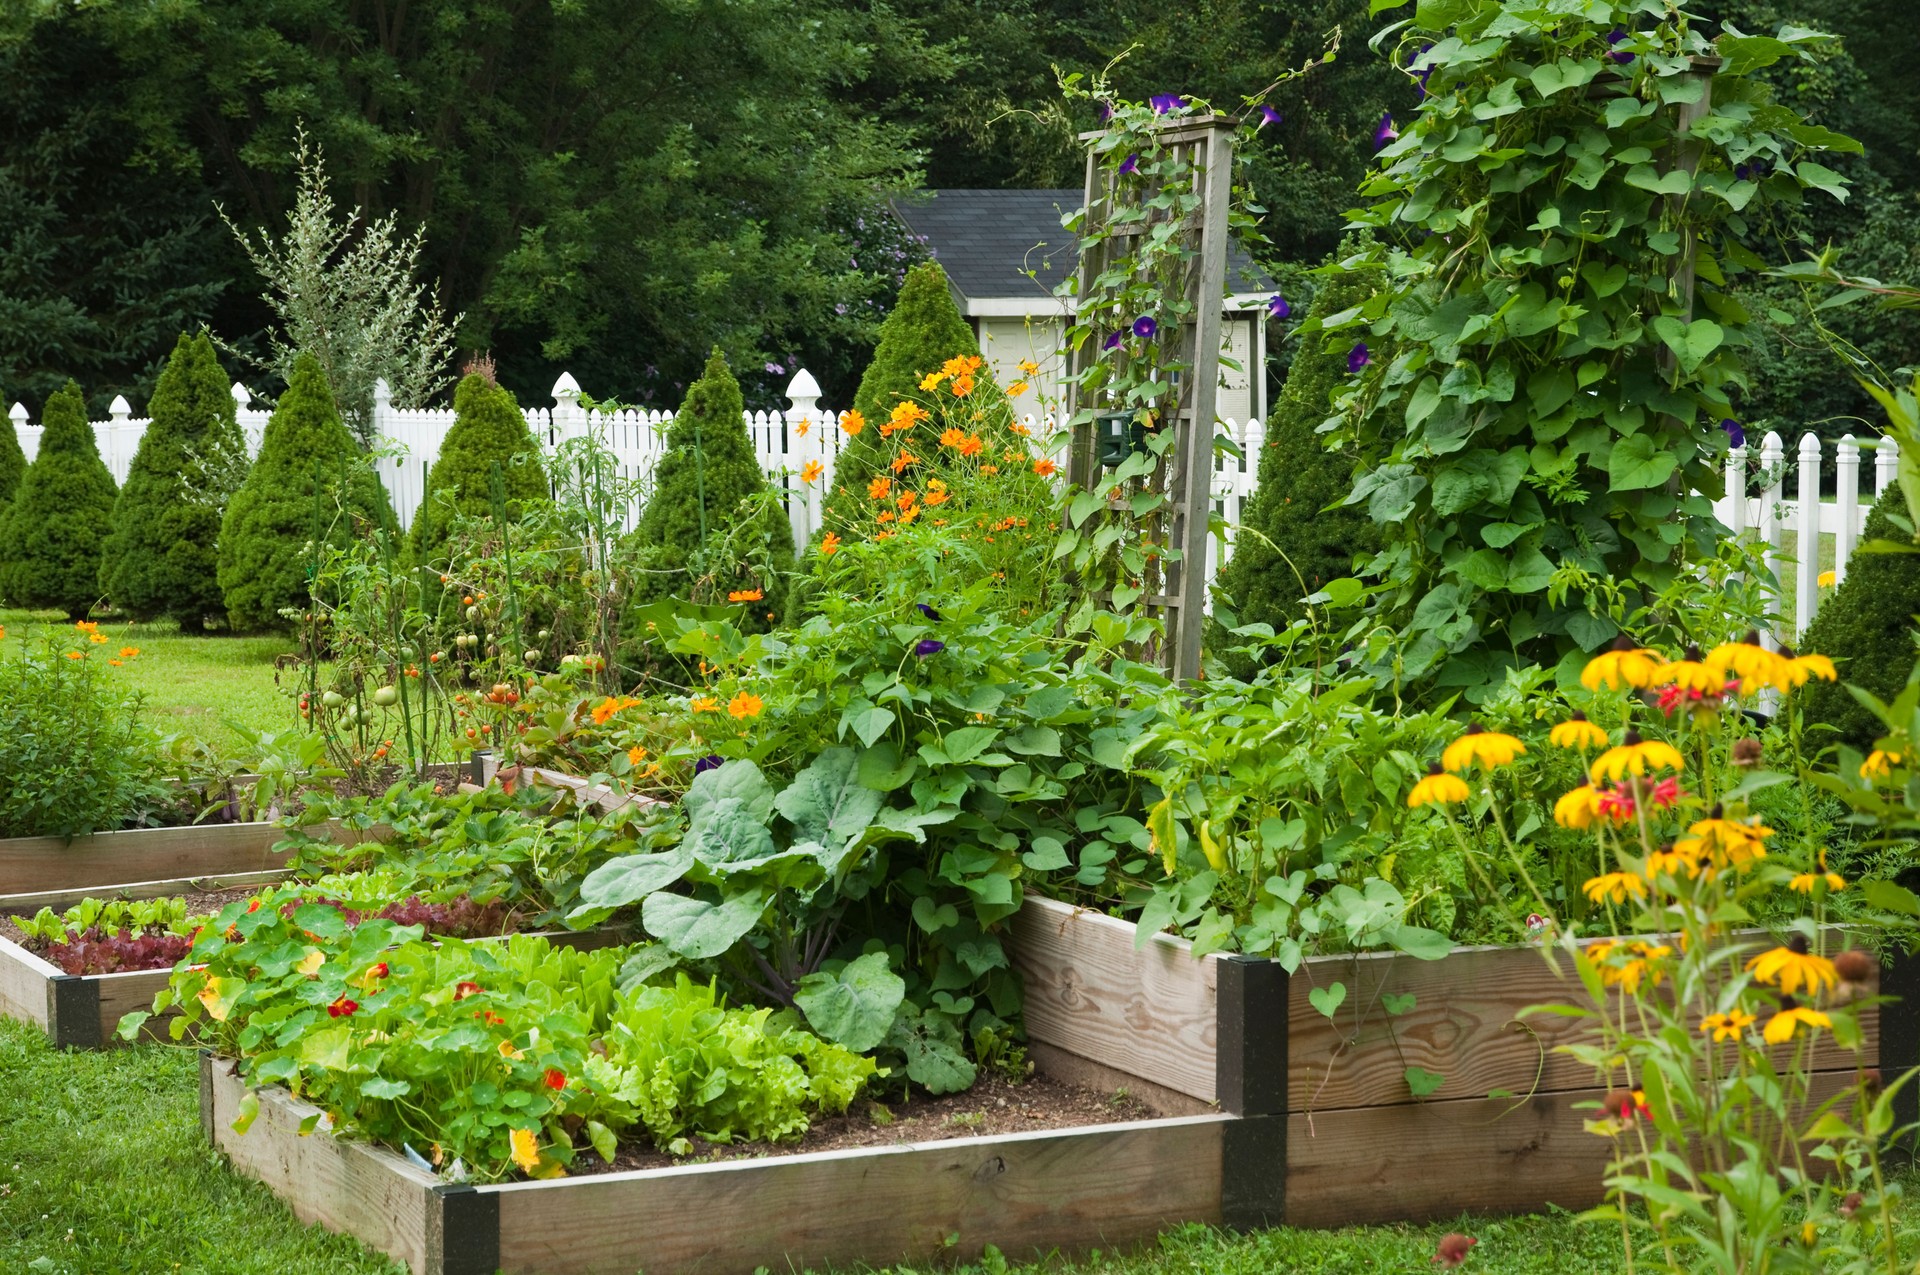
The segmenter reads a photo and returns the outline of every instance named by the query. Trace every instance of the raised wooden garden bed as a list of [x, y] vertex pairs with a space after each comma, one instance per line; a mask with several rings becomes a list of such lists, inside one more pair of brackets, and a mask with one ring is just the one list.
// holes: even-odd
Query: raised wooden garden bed
[[[271, 882], [284, 875], [286, 856], [273, 850], [287, 833], [276, 821], [251, 821], [130, 830], [63, 837], [0, 838], [0, 915], [36, 912], [41, 906], [62, 910], [90, 896], [119, 899], [155, 898], [188, 892]], [[478, 763], [434, 765], [428, 771], [448, 776], [479, 774]], [[308, 831], [339, 841], [344, 834], [336, 823]]]
[[[1288, 1225], [1323, 1226], [1590, 1206], [1602, 1200], [1610, 1143], [1583, 1130], [1581, 1103], [1602, 1097], [1591, 1069], [1553, 1048], [1578, 1038], [1583, 1021], [1551, 1015], [1518, 1016], [1525, 1007], [1584, 999], [1570, 972], [1564, 983], [1532, 948], [1463, 948], [1439, 962], [1375, 954], [1309, 960], [1292, 976], [1274, 962], [1219, 954], [1195, 960], [1186, 942], [1163, 935], [1136, 951], [1134, 924], [1044, 899], [1030, 899], [1014, 921], [1013, 960], [1025, 983], [1025, 1020], [1036, 1058], [1061, 1073], [1092, 1076], [1113, 1068], [1149, 1081], [1152, 1092], [1272, 1121], [1275, 1146], [1274, 1205]], [[1877, 1010], [1863, 1015], [1868, 1041], [1884, 1070], [1920, 1063], [1911, 1010], [1891, 1012], [1883, 1042]], [[1854, 1058], [1824, 1036], [1815, 1056], [1815, 1096], [1827, 1097], [1857, 1080]], [[1348, 993], [1332, 1020], [1311, 1005], [1309, 992], [1339, 981]], [[1409, 1066], [1446, 1077], [1434, 1093], [1415, 1100], [1405, 1076]], [[1911, 999], [1912, 963], [1897, 967], [1884, 990]], [[1390, 1015], [1383, 1004], [1387, 996], [1414, 996], [1413, 1007]]]
[[[0, 938], [0, 1015], [39, 1026], [56, 1047], [99, 1049], [119, 1044], [116, 1033], [121, 1018], [130, 1012], [151, 1010], [154, 997], [168, 985], [173, 968], [72, 976], [11, 940]], [[574, 932], [541, 932], [552, 944], [591, 950], [626, 941], [624, 933], [611, 928]], [[172, 1014], [154, 1016], [143, 1026], [143, 1038], [166, 1040], [166, 1024]]]
[[313, 1136], [300, 1136], [301, 1123], [317, 1111], [276, 1086], [259, 1092], [258, 1114], [245, 1136], [230, 1128], [247, 1088], [228, 1061], [205, 1055], [201, 1064], [203, 1130], [240, 1171], [269, 1183], [301, 1219], [352, 1235], [425, 1275], [629, 1275], [748, 1275], [757, 1269], [977, 1258], [989, 1243], [1010, 1254], [1144, 1242], [1174, 1224], [1263, 1225], [1272, 1217], [1260, 1192], [1268, 1122], [1216, 1114], [702, 1164], [547, 1181], [475, 1186], [447, 1184], [384, 1148], [333, 1138], [323, 1115]]

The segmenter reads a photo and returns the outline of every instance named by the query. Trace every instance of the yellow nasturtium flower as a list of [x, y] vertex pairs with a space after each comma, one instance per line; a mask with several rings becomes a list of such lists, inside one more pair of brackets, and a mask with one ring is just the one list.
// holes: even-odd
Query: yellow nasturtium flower
[[539, 1165], [540, 1160], [536, 1135], [532, 1130], [516, 1128], [510, 1132], [510, 1151], [513, 1162], [524, 1171], [532, 1173]]

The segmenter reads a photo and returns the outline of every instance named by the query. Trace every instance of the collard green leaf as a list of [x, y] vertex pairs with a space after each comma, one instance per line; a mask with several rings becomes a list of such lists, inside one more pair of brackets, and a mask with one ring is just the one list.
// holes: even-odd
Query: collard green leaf
[[679, 881], [695, 861], [694, 853], [683, 843], [665, 852], [628, 855], [606, 861], [589, 873], [580, 885], [581, 911], [605, 907], [622, 907], [642, 900], [653, 893]]
[[885, 800], [882, 793], [860, 782], [857, 753], [849, 747], [834, 747], [820, 753], [775, 800], [776, 810], [795, 826], [797, 839], [818, 842], [836, 855], [864, 834]]
[[722, 955], [753, 929], [764, 911], [768, 896], [761, 890], [751, 890], [730, 897], [719, 903], [671, 893], [656, 893], [648, 897], [641, 910], [644, 928], [676, 955], [689, 960], [709, 959]]
[[906, 982], [891, 970], [887, 952], [867, 953], [833, 972], [817, 972], [801, 978], [793, 998], [816, 1033], [851, 1050], [864, 1052], [877, 1046], [888, 1036], [906, 992]]

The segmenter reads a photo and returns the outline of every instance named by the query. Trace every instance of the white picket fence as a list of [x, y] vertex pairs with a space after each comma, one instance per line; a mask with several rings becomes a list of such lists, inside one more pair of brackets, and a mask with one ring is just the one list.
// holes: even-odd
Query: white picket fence
[[[1826, 448], [1813, 434], [1804, 435], [1791, 459], [1779, 434], [1769, 432], [1760, 443], [1758, 476], [1748, 475], [1748, 448], [1734, 449], [1727, 461], [1727, 496], [1714, 503], [1715, 515], [1736, 534], [1752, 534], [1765, 543], [1766, 563], [1783, 582], [1789, 563], [1812, 563], [1812, 569], [1793, 571], [1793, 634], [1802, 634], [1818, 605], [1822, 537], [1832, 538], [1835, 578], [1844, 579], [1847, 560], [1860, 538], [1870, 502], [1895, 479], [1897, 455], [1891, 445], [1845, 437], [1833, 449], [1836, 499], [1823, 501], [1820, 495]], [[744, 420], [762, 470], [783, 491], [796, 542], [805, 543], [821, 525], [824, 494], [831, 490], [837, 454], [844, 442], [843, 413], [821, 408], [818, 382], [802, 368], [787, 386], [788, 411], [745, 413]], [[604, 413], [581, 406], [581, 389], [570, 374], [563, 374], [553, 388], [553, 407], [524, 409], [529, 427], [549, 453], [567, 439], [595, 436], [613, 453], [622, 474], [640, 486], [625, 515], [629, 529], [639, 518], [646, 482], [663, 452], [673, 413], [636, 411]], [[382, 383], [376, 390], [374, 421], [380, 451], [379, 470], [402, 527], [409, 526], [424, 497], [426, 476], [455, 417], [450, 408], [404, 409], [393, 407]], [[1218, 457], [1212, 486], [1215, 508], [1227, 525], [1225, 542], [1210, 539], [1206, 572], [1210, 580], [1231, 554], [1234, 531], [1254, 490], [1265, 433], [1263, 421], [1224, 422], [1221, 430], [1237, 444], [1244, 458]], [[131, 417], [125, 398], [115, 398], [107, 421], [92, 423], [101, 453], [117, 482], [124, 482], [148, 420]], [[253, 407], [251, 392], [237, 382], [232, 390], [250, 454], [257, 451], [269, 412]], [[36, 456], [42, 427], [29, 423], [25, 406], [15, 403], [9, 413], [28, 460]], [[1049, 448], [1057, 428], [1053, 417], [1025, 417], [1037, 446]], [[1862, 492], [1862, 448], [1874, 450], [1870, 495]], [[810, 461], [821, 465], [821, 475], [810, 484], [800, 477]], [[1788, 469], [1795, 468], [1793, 499], [1787, 496]]]

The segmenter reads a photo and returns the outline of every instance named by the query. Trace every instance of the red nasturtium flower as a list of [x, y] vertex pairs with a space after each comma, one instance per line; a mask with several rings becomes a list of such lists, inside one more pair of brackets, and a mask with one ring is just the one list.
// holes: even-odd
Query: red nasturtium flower
[[246, 911], [250, 914], [256, 912], [261, 905], [260, 900], [256, 898], [250, 901]]
[[471, 995], [480, 993], [484, 990], [478, 982], [466, 981], [461, 981], [456, 984], [454, 999], [457, 1001]]
[[356, 1012], [360, 1007], [358, 1003], [350, 999], [343, 995], [327, 1006], [328, 1016], [337, 1018], [350, 1016]]
[[389, 977], [389, 966], [383, 961], [371, 966], [366, 975], [373, 979]]
[[567, 1084], [567, 1078], [564, 1072], [556, 1068], [547, 1068], [543, 1076], [543, 1082], [547, 1088], [557, 1091], [564, 1090]]

